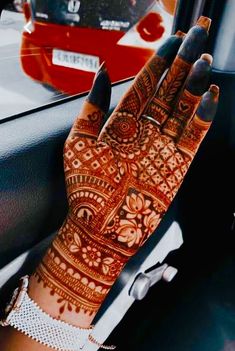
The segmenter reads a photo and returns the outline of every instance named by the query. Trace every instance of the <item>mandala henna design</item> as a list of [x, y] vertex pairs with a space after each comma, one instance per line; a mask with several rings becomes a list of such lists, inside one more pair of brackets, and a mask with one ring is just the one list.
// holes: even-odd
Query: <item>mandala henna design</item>
[[129, 160], [134, 159], [135, 155], [139, 155], [142, 149], [143, 153], [148, 147], [148, 143], [152, 134], [154, 127], [151, 123], [142, 119], [135, 119], [134, 115], [128, 114], [124, 112], [114, 112], [113, 116], [115, 117], [114, 122], [107, 126], [106, 131], [103, 135], [103, 139], [105, 143], [112, 146], [112, 149], [119, 153], [120, 153], [121, 157], [119, 165], [121, 174], [122, 172], [122, 164], [123, 166], [127, 157]]
[[[201, 122], [202, 115], [212, 119], [215, 109], [210, 107], [218, 102], [211, 91], [203, 97], [197, 116], [190, 123], [183, 127], [183, 132], [177, 142], [170, 136], [165, 134], [156, 124], [145, 118], [140, 118], [140, 115], [155, 92], [156, 84], [168, 61], [165, 57], [156, 55], [147, 65], [136, 79], [132, 87], [110, 117], [100, 133], [103, 116], [107, 109], [107, 99], [102, 100], [100, 89], [98, 94], [100, 103], [96, 100], [94, 92], [97, 88], [100, 75], [108, 75], [104, 67], [97, 77], [92, 90], [66, 141], [64, 149], [64, 167], [69, 210], [67, 217], [60, 230], [35, 273], [38, 283], [44, 285], [57, 300], [60, 316], [67, 312], [87, 313], [93, 316], [96, 312], [128, 260], [156, 229], [178, 190], [191, 163], [192, 156], [209, 126], [210, 122]], [[188, 96], [186, 92], [179, 101], [178, 108], [182, 116], [193, 111], [192, 102], [187, 100]], [[170, 86], [165, 89], [170, 100]], [[106, 85], [109, 80], [105, 78]]]

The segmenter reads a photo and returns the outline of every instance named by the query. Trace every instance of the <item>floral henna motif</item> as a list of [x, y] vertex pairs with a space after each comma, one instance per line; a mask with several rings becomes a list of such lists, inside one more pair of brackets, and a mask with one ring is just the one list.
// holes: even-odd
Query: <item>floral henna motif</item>
[[140, 194], [133, 193], [132, 194], [127, 196], [126, 199], [126, 203], [123, 207], [124, 210], [127, 211], [127, 216], [126, 216], [128, 219], [141, 218], [143, 214], [144, 215], [149, 214], [151, 211], [149, 207], [151, 203], [151, 201], [144, 198], [143, 194], [139, 193]]
[[[133, 115], [123, 112], [115, 112], [114, 115], [116, 118], [113, 123], [107, 126], [106, 132], [103, 136], [104, 143], [111, 145], [115, 153], [121, 154], [120, 162], [122, 162], [118, 165], [122, 170], [123, 162], [125, 163], [125, 159], [132, 160], [142, 152], [148, 151], [148, 145], [150, 141], [150, 138], [154, 131], [154, 127], [151, 122], [141, 119], [137, 120]], [[134, 170], [135, 167], [131, 166]]]
[[82, 309], [90, 313], [96, 311], [108, 292], [114, 280], [119, 273], [123, 266], [123, 258], [121, 255], [103, 247], [95, 242], [84, 233], [71, 233], [77, 229], [68, 217], [56, 239], [44, 258], [37, 270], [36, 275], [39, 281], [43, 280], [44, 284], [50, 288], [52, 295], [56, 294], [62, 297], [58, 301], [58, 303], [63, 303], [60, 310], [62, 314], [69, 305], [66, 301], [74, 306], [77, 313]]
[[99, 266], [101, 262], [101, 253], [94, 247], [88, 246], [82, 248], [82, 257], [89, 267], [99, 267]]
[[117, 240], [122, 243], [124, 243], [130, 248], [134, 246], [138, 249], [148, 237], [155, 229], [159, 223], [161, 215], [153, 210], [153, 206], [151, 206], [151, 200], [146, 198], [142, 193], [138, 193], [133, 189], [129, 189], [129, 195], [126, 196], [125, 202], [120, 211], [120, 225], [116, 232], [117, 232]]

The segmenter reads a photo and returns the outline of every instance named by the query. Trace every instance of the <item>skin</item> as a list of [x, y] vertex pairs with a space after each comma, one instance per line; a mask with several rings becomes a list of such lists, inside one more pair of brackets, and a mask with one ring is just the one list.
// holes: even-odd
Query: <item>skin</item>
[[[198, 45], [198, 38], [207, 37], [210, 21], [205, 18], [200, 18], [196, 26], [190, 32], [181, 46], [182, 33], [169, 39], [167, 44], [156, 53], [139, 74], [104, 126], [103, 119], [109, 107], [110, 91], [110, 83], [105, 66], [102, 66], [96, 77], [92, 90], [72, 128], [65, 144], [64, 153], [65, 176], [69, 206], [69, 213], [57, 236], [43, 259], [30, 279], [29, 295], [52, 317], [63, 320], [75, 326], [89, 327], [105, 297], [128, 260], [156, 229], [179, 188], [198, 148], [210, 126], [216, 110], [219, 89], [213, 85], [205, 95], [212, 59], [209, 55], [204, 55], [193, 65], [202, 52], [205, 41], [204, 39]], [[35, 350], [50, 350], [8, 327], [1, 330], [0, 346], [2, 351]], [[156, 92], [156, 87], [167, 67], [169, 69]]]

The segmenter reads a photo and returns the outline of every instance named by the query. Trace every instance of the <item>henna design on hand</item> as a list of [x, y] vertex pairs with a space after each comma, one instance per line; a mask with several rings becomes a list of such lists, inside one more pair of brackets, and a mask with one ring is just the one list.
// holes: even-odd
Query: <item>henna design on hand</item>
[[[196, 26], [192, 27], [179, 49], [179, 51], [170, 68], [162, 82], [159, 88], [156, 92], [152, 100], [144, 113], [149, 116], [152, 116], [161, 126], [166, 121], [173, 111], [176, 101], [187, 76], [192, 66], [192, 64], [202, 52], [206, 42], [210, 25], [210, 20], [202, 16], [198, 21]], [[193, 50], [192, 47], [192, 42], [193, 44]]]
[[[92, 90], [67, 139], [64, 149], [64, 163], [69, 212], [65, 221], [35, 274], [39, 282], [43, 283], [57, 298], [61, 315], [65, 310], [95, 314], [114, 282], [129, 259], [156, 229], [178, 190], [198, 147], [210, 125], [215, 112], [218, 99], [218, 88], [214, 86], [204, 95], [198, 109], [197, 107], [206, 88], [204, 84], [197, 86], [200, 62], [195, 64], [184, 86], [185, 79], [191, 66], [190, 56], [188, 62], [183, 60], [183, 54], [187, 54], [189, 44], [195, 36], [195, 31], [192, 31], [176, 59], [156, 92], [156, 87], [167, 67], [171, 64], [183, 37], [173, 36], [146, 65], [137, 77], [131, 87], [102, 128], [104, 114], [107, 110], [110, 97], [110, 83], [104, 65], [98, 73]], [[202, 70], [205, 76], [210, 74], [204, 62]], [[162, 106], [167, 112], [162, 120]], [[150, 118], [141, 115], [146, 111], [150, 114]], [[158, 124], [151, 121], [158, 120]]]

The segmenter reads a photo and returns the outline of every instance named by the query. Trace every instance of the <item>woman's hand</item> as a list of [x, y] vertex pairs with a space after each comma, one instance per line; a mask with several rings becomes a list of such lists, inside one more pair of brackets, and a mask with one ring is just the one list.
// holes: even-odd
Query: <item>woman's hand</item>
[[[109, 77], [104, 65], [100, 69], [96, 76], [92, 89], [66, 141], [64, 149], [64, 166], [69, 208], [69, 212], [64, 223], [31, 281], [31, 294], [37, 301], [41, 301], [40, 294], [35, 292], [45, 288], [51, 301], [57, 301], [59, 311], [51, 313], [57, 318], [61, 318], [76, 325], [85, 326], [91, 321], [114, 282], [129, 259], [156, 229], [178, 190], [198, 148], [208, 129], [214, 116], [218, 99], [218, 87], [212, 85], [206, 93], [211, 67], [212, 57], [204, 53], [199, 60], [194, 63], [202, 52], [207, 36], [210, 23], [209, 19], [201, 17], [196, 26], [191, 29], [185, 39], [182, 32], [170, 37], [145, 66], [119, 104], [103, 126], [105, 113], [108, 111], [111, 91]], [[50, 313], [50, 304], [42, 303], [43, 307]]]

